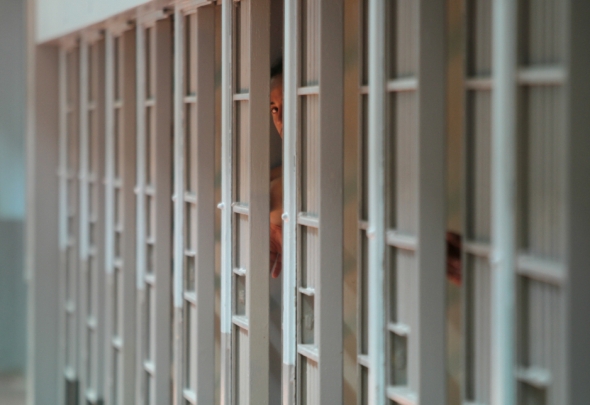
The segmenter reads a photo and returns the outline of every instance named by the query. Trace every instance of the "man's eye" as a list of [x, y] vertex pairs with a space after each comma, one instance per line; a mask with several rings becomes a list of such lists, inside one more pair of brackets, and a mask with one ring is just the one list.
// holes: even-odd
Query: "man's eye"
[[272, 107], [271, 109], [271, 113], [274, 114], [278, 113], [278, 108], [276, 107]]

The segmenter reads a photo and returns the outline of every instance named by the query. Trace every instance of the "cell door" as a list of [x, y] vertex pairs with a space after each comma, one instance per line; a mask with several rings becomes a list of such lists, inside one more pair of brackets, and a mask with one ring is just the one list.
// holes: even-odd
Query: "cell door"
[[79, 273], [77, 286], [79, 295], [79, 330], [80, 382], [79, 403], [101, 404], [103, 395], [104, 305], [104, 273], [103, 269], [104, 257], [104, 144], [104, 39], [96, 32], [84, 32], [81, 37], [80, 48], [80, 98], [79, 187]]
[[79, 369], [78, 358], [78, 285], [79, 263], [78, 258], [79, 236], [79, 208], [78, 204], [79, 194], [78, 172], [79, 162], [79, 69], [80, 51], [75, 40], [71, 40], [61, 46], [59, 57], [59, 101], [60, 105], [59, 134], [59, 204], [60, 280], [59, 284], [60, 296], [60, 339], [59, 354], [60, 374], [59, 401], [63, 404], [76, 404], [78, 397]]
[[221, 237], [221, 404], [267, 404], [269, 396], [269, 185], [270, 180], [269, 155], [270, 130], [269, 126], [270, 38], [270, 2], [260, 0], [223, 0], [222, 5], [222, 201], [218, 207], [222, 210]]
[[105, 166], [105, 270], [106, 274], [105, 301], [105, 405], [133, 404], [135, 400], [135, 345], [136, 321], [135, 312], [136, 276], [136, 202], [134, 193], [136, 168], [136, 32], [127, 23], [113, 22], [106, 32], [106, 57]]
[[170, 18], [160, 11], [140, 11], [137, 26], [137, 137], [136, 211], [137, 215], [136, 264], [137, 268], [136, 315], [137, 322], [135, 346], [136, 350], [136, 404], [165, 404], [171, 402], [171, 332], [172, 328], [171, 307], [171, 251], [172, 143], [172, 44], [172, 28]]
[[175, 13], [174, 84], [174, 135], [174, 326], [175, 330], [174, 351], [174, 404], [180, 405], [195, 404], [213, 404], [215, 395], [215, 343], [214, 339], [215, 265], [215, 206], [214, 201], [215, 183], [215, 15], [217, 6], [199, 1], [177, 6]]
[[343, 121], [343, 3], [318, 0], [294, 0], [285, 2], [284, 125], [284, 157], [283, 272], [283, 404], [313, 404], [342, 403], [342, 242], [343, 203], [342, 198]]
[[445, 279], [444, 142], [445, 127], [444, 94], [445, 79], [444, 70], [444, 2], [375, 0], [368, 3], [368, 155], [368, 313], [368, 403], [439, 404], [446, 398], [445, 339]]

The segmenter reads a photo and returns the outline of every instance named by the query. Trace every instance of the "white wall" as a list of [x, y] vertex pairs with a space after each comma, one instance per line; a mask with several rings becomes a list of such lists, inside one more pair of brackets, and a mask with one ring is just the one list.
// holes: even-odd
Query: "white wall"
[[36, 34], [37, 42], [41, 43], [58, 37], [83, 27], [100, 21], [134, 7], [149, 2], [149, 0], [37, 0], [37, 26]]

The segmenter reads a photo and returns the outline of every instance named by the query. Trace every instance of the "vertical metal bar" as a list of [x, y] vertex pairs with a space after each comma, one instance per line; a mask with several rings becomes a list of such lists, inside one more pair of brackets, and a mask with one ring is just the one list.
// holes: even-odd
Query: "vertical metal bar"
[[270, 101], [270, 82], [269, 78], [270, 56], [270, 0], [258, 0], [250, 2], [249, 67], [250, 82], [249, 97], [249, 152], [249, 210], [249, 261], [247, 270], [247, 308], [249, 344], [248, 349], [249, 397], [245, 403], [265, 405], [269, 403], [269, 278], [269, 225], [270, 201], [269, 190], [270, 168], [270, 130], [268, 116], [268, 108]]
[[283, 232], [283, 357], [282, 387], [283, 405], [294, 405], [296, 400], [297, 383], [296, 378], [297, 344], [297, 205], [298, 198], [297, 177], [297, 100], [298, 52], [298, 37], [299, 13], [298, 0], [285, 0], [284, 35], [283, 114], [283, 130], [284, 134], [283, 153], [283, 187], [284, 197]]
[[65, 193], [65, 146], [64, 142], [65, 132], [64, 120], [65, 106], [65, 50], [59, 47], [33, 44], [34, 38], [30, 37], [30, 44], [34, 49], [32, 58], [27, 60], [30, 75], [29, 100], [27, 146], [27, 215], [28, 303], [27, 396], [28, 404], [42, 405], [65, 404], [64, 362], [65, 322], [63, 279], [63, 257], [65, 246], [63, 223], [66, 205], [62, 204]]
[[190, 319], [197, 327], [194, 346], [198, 349], [194, 355], [197, 369], [193, 384], [198, 395], [198, 404], [210, 404], [214, 402], [215, 392], [215, 368], [211, 366], [215, 363], [215, 339], [214, 335], [215, 321], [214, 307], [210, 304], [215, 301], [215, 217], [214, 209], [215, 193], [215, 103], [211, 102], [215, 97], [215, 56], [216, 51], [215, 36], [215, 18], [216, 4], [211, 4], [197, 9], [196, 64], [196, 73], [197, 109], [195, 137], [196, 161], [193, 166], [198, 173], [192, 175], [197, 178], [195, 188], [198, 204], [196, 211], [196, 257], [200, 258], [196, 267], [196, 283], [194, 287], [196, 295], [196, 314]]
[[421, 405], [433, 405], [447, 402], [446, 353], [446, 308], [445, 195], [445, 160], [446, 106], [445, 99], [446, 65], [445, 18], [445, 0], [437, 1], [421, 1], [419, 5], [418, 30], [418, 161], [418, 260], [419, 328], [418, 332], [419, 356], [419, 368], [418, 397]]
[[232, 36], [233, 26], [233, 11], [234, 5], [232, 0], [222, 0], [222, 27], [221, 31], [222, 39], [222, 121], [222, 150], [221, 154], [222, 164], [222, 183], [221, 188], [222, 200], [218, 207], [222, 210], [221, 217], [221, 310], [220, 314], [221, 342], [221, 405], [232, 405], [232, 297], [232, 209], [233, 165], [232, 159], [233, 143], [233, 72], [232, 68], [233, 44]]
[[342, 320], [343, 252], [343, 168], [344, 72], [343, 61], [344, 53], [343, 40], [344, 8], [342, 2], [322, 0], [320, 4], [319, 13], [319, 116], [319, 188], [320, 192], [319, 207], [319, 258], [317, 294], [317, 316], [319, 363], [319, 393], [318, 404], [343, 404], [342, 374], [343, 352]]
[[[138, 121], [138, 158], [138, 238], [138, 251], [145, 256], [138, 258], [138, 315], [137, 344], [137, 401], [142, 404], [146, 402], [156, 404], [166, 403], [171, 400], [170, 373], [170, 334], [168, 330], [172, 323], [170, 299], [171, 277], [171, 236], [170, 221], [172, 186], [171, 138], [172, 118], [171, 113], [172, 91], [171, 83], [172, 55], [170, 18], [166, 18], [153, 22], [138, 24], [138, 77]], [[146, 31], [150, 25], [149, 54], [145, 55]], [[149, 198], [151, 209], [148, 217], [145, 202]], [[150, 109], [150, 123], [145, 123], [147, 110]], [[146, 71], [145, 63], [149, 63], [149, 76]], [[150, 91], [146, 95], [146, 83]], [[149, 252], [150, 260], [145, 259]], [[146, 55], [151, 59], [146, 61]]]
[[368, 301], [369, 309], [369, 344], [368, 348], [369, 362], [369, 404], [384, 405], [386, 401], [385, 391], [386, 385], [385, 365], [386, 361], [385, 338], [386, 334], [384, 310], [385, 304], [384, 281], [385, 239], [384, 148], [386, 122], [385, 109], [385, 55], [383, 51], [383, 43], [385, 36], [385, 2], [381, 0], [369, 0], [369, 126], [368, 155], [369, 161], [368, 168], [369, 188], [368, 203], [369, 207], [368, 214], [369, 227], [367, 233], [369, 240], [369, 297]]
[[[183, 121], [184, 99], [184, 60], [183, 56], [185, 52], [184, 45], [184, 15], [177, 5], [174, 15], [174, 141], [174, 215], [173, 273], [174, 275], [173, 286], [174, 312], [174, 355], [175, 361], [173, 378], [174, 384], [173, 403], [180, 405], [184, 403], [183, 391], [184, 387], [184, 371], [188, 360], [184, 354], [183, 346], [184, 342], [183, 335], [184, 330], [183, 313], [183, 299], [184, 253], [185, 247], [183, 239], [184, 229], [184, 168], [184, 140], [187, 120]], [[186, 72], [187, 76], [192, 73]]]
[[509, 0], [499, 0], [494, 3], [493, 12], [493, 63], [494, 91], [492, 97], [492, 267], [492, 328], [491, 351], [492, 365], [491, 384], [491, 405], [513, 405], [516, 400], [515, 392], [514, 365], [515, 284], [514, 273], [515, 251], [515, 194], [516, 102], [516, 87], [515, 80], [516, 58], [516, 3]]
[[590, 281], [587, 266], [590, 260], [590, 240], [588, 233], [590, 198], [587, 175], [590, 171], [587, 153], [590, 148], [590, 138], [587, 133], [590, 126], [590, 117], [584, 107], [590, 98], [590, 84], [586, 78], [590, 63], [590, 55], [584, 45], [584, 38], [588, 38], [589, 28], [587, 22], [590, 17], [590, 3], [583, 1], [571, 0], [568, 4], [566, 25], [568, 29], [567, 34], [567, 124], [569, 132], [567, 152], [567, 223], [567, 242], [568, 280], [566, 284], [567, 343], [566, 366], [567, 404], [583, 403], [590, 395], [590, 386], [587, 381], [590, 363], [589, 352], [585, 347], [590, 339], [590, 330], [583, 320], [587, 319], [590, 306], [590, 295], [586, 293]]

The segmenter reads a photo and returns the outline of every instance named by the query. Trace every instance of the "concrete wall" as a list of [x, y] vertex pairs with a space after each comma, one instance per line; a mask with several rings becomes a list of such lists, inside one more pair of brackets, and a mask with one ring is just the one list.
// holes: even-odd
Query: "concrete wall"
[[149, 0], [37, 0], [36, 5], [37, 24], [36, 37], [38, 43], [44, 42], [74, 31], [81, 28], [101, 21], [111, 16], [145, 3], [149, 2]]
[[23, 274], [23, 230], [25, 206], [25, 123], [26, 75], [25, 63], [26, 47], [26, 0], [3, 0], [0, 16], [0, 99], [0, 372], [23, 371], [25, 366], [26, 340], [25, 336], [26, 292]]

